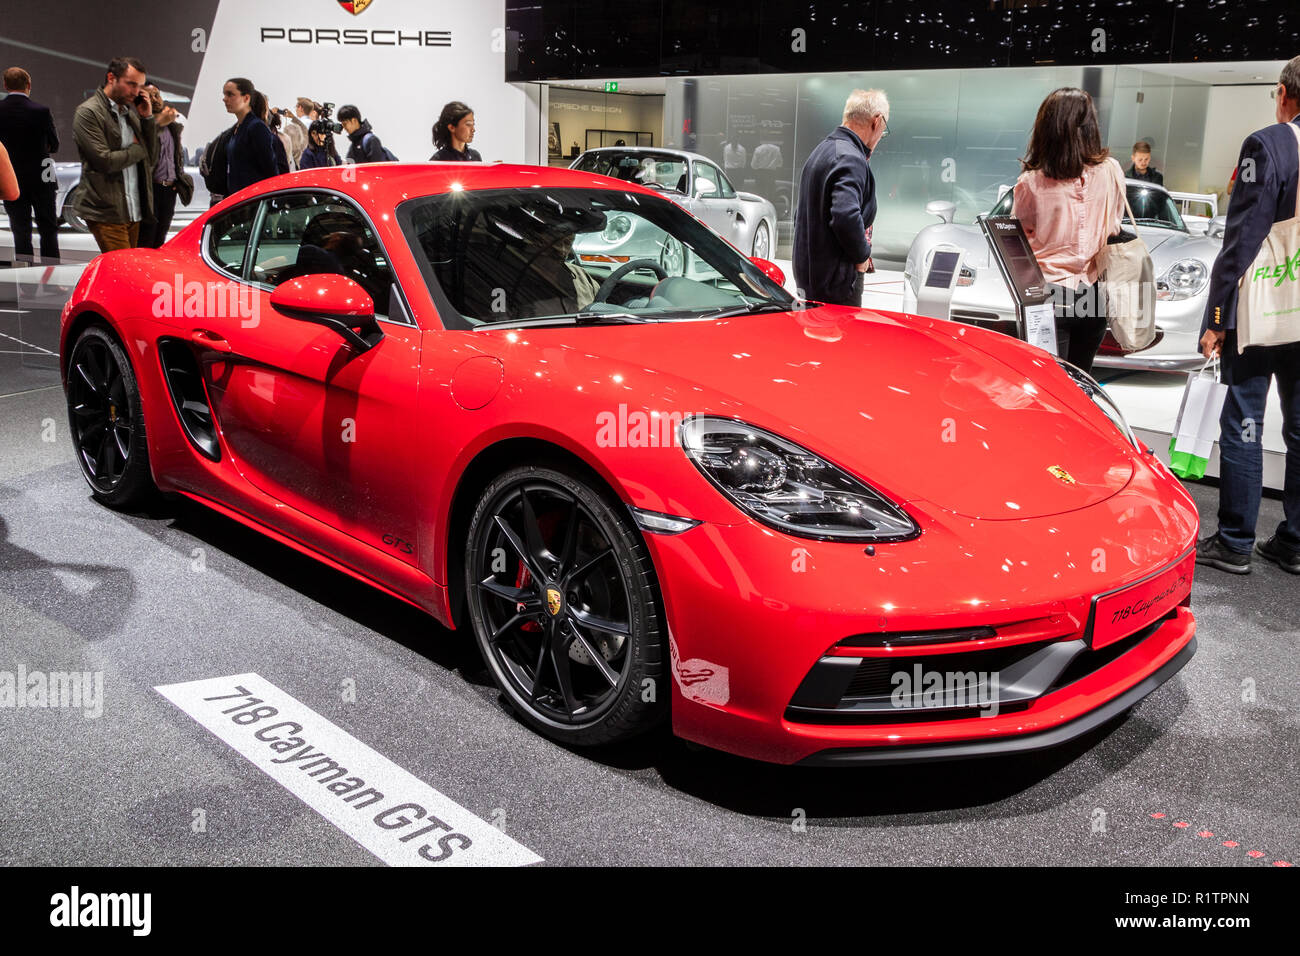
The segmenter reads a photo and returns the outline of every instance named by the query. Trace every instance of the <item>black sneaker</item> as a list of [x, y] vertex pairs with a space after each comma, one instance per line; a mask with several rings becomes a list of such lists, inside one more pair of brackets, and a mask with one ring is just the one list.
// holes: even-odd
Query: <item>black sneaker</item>
[[1292, 574], [1300, 574], [1300, 552], [1293, 551], [1279, 541], [1276, 535], [1264, 541], [1257, 541], [1255, 545], [1255, 552]]
[[1211, 566], [1223, 571], [1236, 574], [1247, 574], [1251, 572], [1251, 556], [1249, 552], [1243, 553], [1229, 549], [1222, 541], [1217, 533], [1197, 542], [1195, 564]]

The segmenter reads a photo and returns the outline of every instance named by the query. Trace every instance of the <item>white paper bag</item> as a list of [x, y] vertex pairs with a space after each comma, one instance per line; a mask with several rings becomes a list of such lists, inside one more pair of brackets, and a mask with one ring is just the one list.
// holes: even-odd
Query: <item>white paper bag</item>
[[1219, 364], [1216, 358], [1206, 362], [1199, 371], [1190, 373], [1171, 439], [1170, 448], [1170, 468], [1177, 476], [1185, 478], [1203, 478], [1211, 454], [1220, 432], [1219, 420], [1229, 387], [1219, 381]]

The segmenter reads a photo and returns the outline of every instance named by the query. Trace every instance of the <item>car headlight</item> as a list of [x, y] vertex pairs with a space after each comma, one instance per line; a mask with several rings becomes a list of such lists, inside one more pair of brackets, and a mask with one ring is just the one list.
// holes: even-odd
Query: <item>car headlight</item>
[[1128, 442], [1136, 449], [1142, 451], [1141, 447], [1121, 412], [1102, 387], [1093, 377], [1065, 360], [1057, 358], [1057, 364], [1111, 421]]
[[602, 233], [604, 240], [608, 242], [615, 242], [620, 240], [630, 232], [632, 223], [629, 217], [622, 215], [615, 215], [608, 220]]
[[681, 444], [688, 457], [729, 500], [763, 523], [793, 535], [821, 540], [864, 542], [902, 541], [917, 536], [921, 530], [905, 512], [861, 481], [803, 447], [764, 430], [739, 421], [705, 416], [692, 416], [680, 425]]
[[1156, 282], [1158, 300], [1179, 300], [1193, 297], [1205, 289], [1209, 278], [1209, 271], [1204, 263], [1196, 259], [1182, 259], [1174, 263]]

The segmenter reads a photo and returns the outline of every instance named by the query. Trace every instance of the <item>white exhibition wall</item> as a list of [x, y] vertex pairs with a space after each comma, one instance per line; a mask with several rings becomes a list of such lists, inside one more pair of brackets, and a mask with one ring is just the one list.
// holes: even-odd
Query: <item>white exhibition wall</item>
[[[299, 95], [337, 104], [355, 103], [384, 143], [402, 160], [424, 161], [432, 154], [431, 129], [444, 102], [462, 99], [474, 109], [477, 129], [474, 145], [486, 160], [525, 161], [525, 130], [538, 127], [524, 91], [504, 82], [504, 0], [469, 3], [446, 0], [375, 0], [355, 15], [335, 0], [220, 0], [190, 110], [186, 139], [191, 148], [208, 141], [232, 122], [221, 101], [222, 84], [231, 77], [245, 76], [269, 96], [272, 105], [291, 109]], [[348, 149], [345, 135], [336, 140], [342, 154]]]

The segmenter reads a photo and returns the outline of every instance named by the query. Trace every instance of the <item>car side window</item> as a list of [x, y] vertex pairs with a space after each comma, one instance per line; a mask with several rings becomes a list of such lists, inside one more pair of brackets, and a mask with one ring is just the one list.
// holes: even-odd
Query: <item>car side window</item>
[[736, 196], [736, 191], [724, 173], [715, 167], [711, 167], [717, 178], [720, 198], [731, 199]]
[[251, 235], [259, 204], [256, 200], [240, 206], [212, 219], [208, 232], [208, 255], [212, 263], [222, 270], [237, 278], [242, 277], [245, 254]]
[[[721, 193], [718, 180], [718, 171], [711, 165], [698, 161], [695, 165], [695, 193], [697, 197], [703, 195], [707, 198], [721, 198]], [[700, 188], [702, 181], [711, 184], [713, 189], [702, 194]]]
[[344, 198], [333, 193], [314, 192], [277, 195], [268, 198], [253, 257], [251, 280], [275, 287], [290, 279], [313, 274], [338, 274], [353, 279], [372, 297], [377, 317], [386, 317], [394, 279], [391, 266], [377, 238], [361, 214]]

